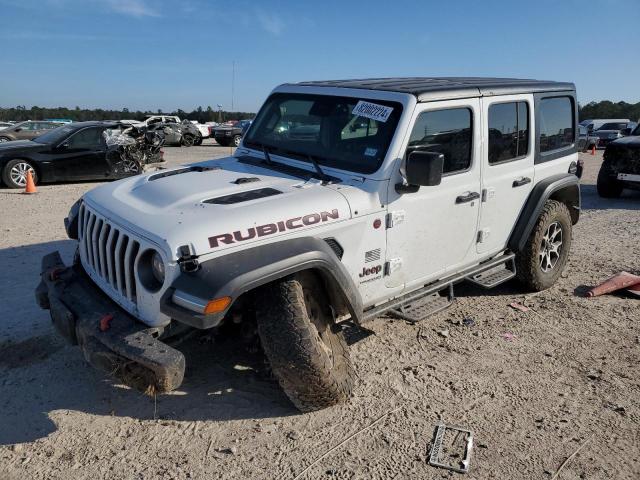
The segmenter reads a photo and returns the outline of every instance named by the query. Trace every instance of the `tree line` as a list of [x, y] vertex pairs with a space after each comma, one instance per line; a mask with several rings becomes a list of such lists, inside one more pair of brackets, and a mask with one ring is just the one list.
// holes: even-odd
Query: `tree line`
[[634, 104], [630, 104], [626, 102], [619, 102], [615, 103], [610, 101], [601, 101], [599, 102], [591, 102], [579, 108], [579, 115], [581, 120], [585, 119], [602, 118], [600, 119], [615, 118], [624, 118], [633, 121], [640, 121], [640, 102]]
[[[171, 112], [153, 111], [131, 111], [126, 108], [119, 110], [91, 109], [82, 109], [78, 107], [71, 109], [63, 107], [49, 108], [34, 106], [27, 109], [24, 105], [11, 108], [0, 108], [0, 120], [7, 121], [41, 120], [51, 118], [59, 118], [70, 119], [74, 121], [101, 120], [143, 120], [148, 115], [160, 114], [175, 115], [183, 119], [196, 120], [203, 124], [210, 121], [221, 122], [254, 118], [255, 113], [249, 112], [238, 112], [216, 111], [209, 105], [205, 110], [200, 106], [191, 112], [187, 112], [181, 109]], [[591, 102], [585, 105], [579, 105], [579, 120], [594, 118], [626, 118], [637, 122], [640, 118], [640, 102], [633, 104], [625, 102], [613, 102], [605, 100], [598, 102]]]
[[41, 120], [48, 119], [69, 119], [75, 121], [104, 120], [143, 120], [149, 115], [156, 115], [161, 114], [178, 116], [182, 119], [196, 120], [202, 124], [210, 121], [221, 122], [232, 120], [252, 119], [256, 113], [246, 112], [215, 111], [210, 105], [205, 110], [200, 106], [191, 112], [187, 112], [181, 109], [171, 112], [153, 111], [131, 111], [125, 107], [121, 110], [97, 109], [82, 109], [78, 107], [71, 109], [65, 107], [49, 108], [34, 106], [27, 108], [23, 106], [18, 106], [11, 108], [0, 108], [0, 121], [7, 121]]

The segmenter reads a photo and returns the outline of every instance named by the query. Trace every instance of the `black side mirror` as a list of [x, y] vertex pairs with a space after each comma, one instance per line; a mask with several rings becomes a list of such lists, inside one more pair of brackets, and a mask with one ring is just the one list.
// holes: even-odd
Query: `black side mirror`
[[16, 127], [14, 131], [16, 132], [19, 132], [23, 130], [22, 127], [18, 127], [17, 129]]
[[398, 193], [412, 193], [418, 191], [420, 186], [436, 186], [440, 184], [442, 179], [444, 162], [444, 154], [436, 152], [423, 151], [417, 150], [410, 153], [406, 159], [405, 168], [405, 176], [407, 181], [407, 185], [401, 184], [396, 184], [395, 188]]

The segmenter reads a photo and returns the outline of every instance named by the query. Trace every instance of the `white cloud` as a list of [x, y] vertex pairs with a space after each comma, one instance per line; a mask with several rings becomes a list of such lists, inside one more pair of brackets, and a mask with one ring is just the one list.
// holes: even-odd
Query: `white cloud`
[[257, 18], [262, 28], [269, 33], [278, 36], [284, 31], [285, 24], [281, 17], [274, 13], [266, 12], [262, 10], [257, 10], [256, 13]]
[[153, 9], [146, 4], [145, 0], [106, 0], [106, 3], [111, 10], [118, 13], [135, 17], [156, 17], [160, 16], [158, 12]]

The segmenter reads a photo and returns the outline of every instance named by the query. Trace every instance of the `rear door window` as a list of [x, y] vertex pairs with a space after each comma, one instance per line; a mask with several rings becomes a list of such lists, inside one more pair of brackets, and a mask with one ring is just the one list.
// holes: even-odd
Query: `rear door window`
[[529, 146], [529, 111], [527, 102], [511, 102], [490, 105], [488, 113], [488, 160], [490, 164], [500, 163], [520, 158], [527, 155]]

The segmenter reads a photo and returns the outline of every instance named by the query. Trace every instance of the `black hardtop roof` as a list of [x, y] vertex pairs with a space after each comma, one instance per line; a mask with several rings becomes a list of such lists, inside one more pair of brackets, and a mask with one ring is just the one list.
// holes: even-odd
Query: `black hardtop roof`
[[575, 91], [574, 83], [526, 79], [477, 77], [408, 77], [406, 78], [379, 78], [342, 80], [308, 81], [290, 85], [331, 87], [387, 91], [411, 94], [417, 97], [419, 101], [426, 101], [434, 99], [500, 95], [554, 91]]

